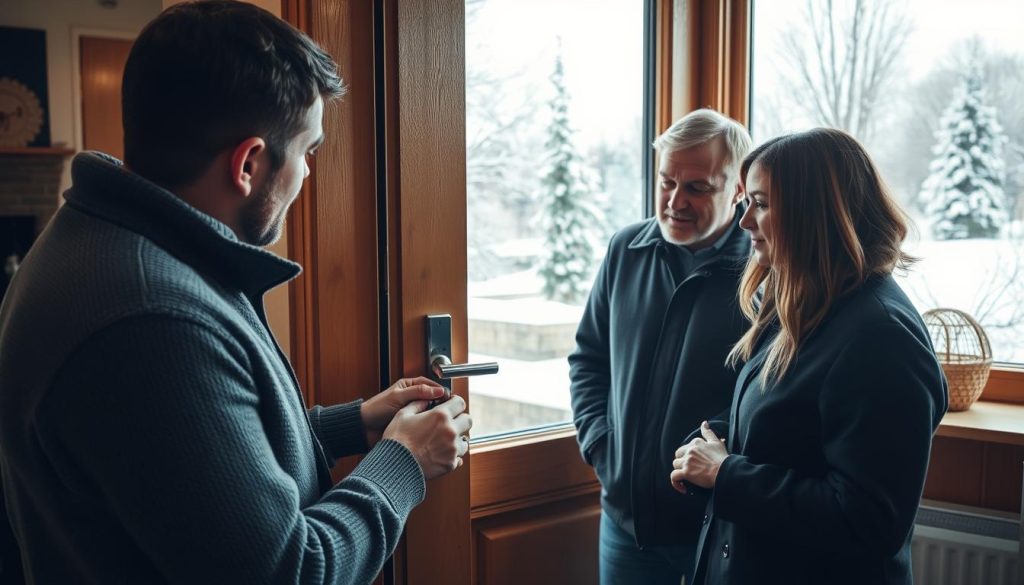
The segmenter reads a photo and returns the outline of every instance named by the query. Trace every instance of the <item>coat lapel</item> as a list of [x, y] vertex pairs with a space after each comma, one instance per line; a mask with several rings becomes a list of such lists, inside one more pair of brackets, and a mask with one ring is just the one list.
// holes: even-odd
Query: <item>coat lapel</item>
[[759, 353], [753, 356], [744, 366], [739, 375], [737, 381], [737, 385], [730, 410], [729, 429], [729, 438], [727, 444], [731, 451], [738, 442], [738, 406], [753, 377], [760, 373], [763, 356]]
[[727, 443], [732, 453], [738, 446], [738, 407], [745, 393], [751, 384], [761, 372], [767, 354], [766, 350], [770, 340], [778, 334], [778, 328], [770, 325], [760, 336], [755, 346], [754, 353], [742, 369], [738, 376], [729, 418], [729, 439]]

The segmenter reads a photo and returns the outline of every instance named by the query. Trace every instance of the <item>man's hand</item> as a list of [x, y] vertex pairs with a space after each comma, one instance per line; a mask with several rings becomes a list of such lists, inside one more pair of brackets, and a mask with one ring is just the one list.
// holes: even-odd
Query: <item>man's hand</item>
[[466, 403], [461, 397], [454, 395], [449, 400], [427, 411], [428, 401], [412, 402], [398, 411], [384, 432], [383, 438], [395, 440], [402, 444], [413, 454], [427, 479], [432, 479], [456, 469], [463, 464], [462, 458], [469, 449], [468, 433], [472, 425], [472, 419], [465, 413]]
[[446, 391], [443, 386], [425, 377], [403, 378], [384, 391], [364, 402], [361, 406], [361, 416], [366, 433], [368, 446], [372, 448], [381, 438], [384, 431], [391, 422], [397, 412], [411, 402], [423, 400], [429, 401], [439, 399], [445, 396]]
[[721, 464], [729, 454], [725, 445], [725, 439], [719, 439], [706, 421], [701, 424], [701, 437], [694, 438], [691, 442], [680, 447], [676, 452], [670, 479], [673, 486], [677, 491], [686, 494], [684, 480], [700, 487], [710, 489], [714, 487]]

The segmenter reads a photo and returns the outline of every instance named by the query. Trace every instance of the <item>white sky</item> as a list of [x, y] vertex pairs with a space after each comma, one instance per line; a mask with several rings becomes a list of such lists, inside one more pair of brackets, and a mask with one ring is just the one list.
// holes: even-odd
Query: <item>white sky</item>
[[945, 56], [952, 45], [976, 35], [981, 36], [991, 49], [1008, 52], [1024, 53], [1024, 2], [1017, 0], [972, 0], [968, 2], [947, 0], [908, 0], [908, 12], [914, 20], [914, 27], [906, 47], [911, 79], [916, 79], [924, 75], [928, 67]]
[[[957, 0], [892, 0], [907, 16], [911, 24], [911, 30], [896, 66], [896, 84], [890, 87], [891, 97], [898, 97], [939, 66], [954, 58], [952, 50], [963, 42], [976, 37], [981, 38], [986, 51], [991, 52], [1024, 54], [1024, 0], [971, 0], [967, 3]], [[756, 144], [775, 132], [801, 130], [818, 125], [818, 121], [807, 117], [803, 109], [785, 99], [779, 100], [781, 84], [791, 83], [792, 70], [779, 54], [783, 31], [803, 25], [806, 0], [754, 0], [753, 60], [753, 91], [751, 109]], [[854, 0], [836, 0], [835, 7], [840, 14], [849, 14]], [[887, 111], [892, 117], [899, 114], [895, 105]], [[823, 6], [825, 0], [813, 0]], [[770, 108], [769, 114], [758, 108]], [[883, 126], [892, 120], [882, 120]]]
[[[558, 37], [561, 36], [565, 80], [571, 100], [569, 114], [581, 148], [606, 138], [612, 140], [642, 114], [643, 80], [643, 2], [635, 0], [487, 0], [479, 10], [479, 18], [467, 27], [467, 62], [485, 63], [487, 68], [497, 74], [522, 73], [525, 82], [532, 85], [534, 98], [546, 104], [550, 89], [549, 77], [553, 71]], [[539, 111], [547, 116], [546, 106]]]
[[[479, 10], [479, 17], [467, 31], [467, 61], [485, 63], [487, 68], [501, 75], [519, 74], [525, 91], [533, 98], [546, 103], [557, 40], [561, 36], [567, 88], [572, 99], [569, 113], [581, 148], [622, 134], [642, 111], [642, 53], [643, 3], [639, 0], [487, 0]], [[952, 45], [980, 34], [990, 49], [1024, 53], [1024, 0], [929, 0], [899, 0], [913, 22], [913, 30], [905, 47], [904, 76], [910, 83], [926, 75], [936, 63], [946, 58]], [[771, 74], [772, 65], [764, 51], [773, 49], [779, 32], [800, 18], [804, 0], [754, 0], [755, 41], [755, 67], [762, 67], [756, 86], [766, 89], [780, 80]], [[838, 6], [848, 5], [851, 0], [838, 0]]]
[[[949, 50], [957, 43], [975, 36], [982, 36], [989, 49], [1024, 53], [1024, 2], [1017, 0], [919, 0], [896, 0], [904, 5], [906, 13], [912, 22], [913, 29], [904, 48], [908, 80], [913, 81], [926, 75], [933, 65], [947, 57]], [[764, 54], [759, 60], [757, 56], [763, 49], [773, 50], [780, 31], [790, 26], [793, 21], [802, 18], [805, 0], [754, 0], [754, 42], [755, 68], [758, 61], [765, 62]], [[851, 0], [838, 0], [835, 5], [840, 9], [852, 5]], [[759, 79], [757, 83], [771, 83], [770, 79]]]

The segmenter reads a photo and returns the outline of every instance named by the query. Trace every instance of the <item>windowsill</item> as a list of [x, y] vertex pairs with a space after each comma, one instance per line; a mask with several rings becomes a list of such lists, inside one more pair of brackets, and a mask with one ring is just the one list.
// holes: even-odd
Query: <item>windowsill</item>
[[969, 410], [960, 412], [947, 412], [943, 419], [937, 432], [938, 436], [1012, 445], [1024, 446], [1024, 405], [983, 401], [977, 401]]

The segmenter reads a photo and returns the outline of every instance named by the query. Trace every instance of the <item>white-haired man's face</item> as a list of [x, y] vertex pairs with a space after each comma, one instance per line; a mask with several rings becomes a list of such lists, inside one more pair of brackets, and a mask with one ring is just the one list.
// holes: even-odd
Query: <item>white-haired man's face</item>
[[661, 153], [659, 171], [658, 220], [664, 239], [672, 243], [685, 246], [694, 251], [710, 246], [727, 231], [734, 217], [735, 207], [742, 197], [742, 192], [737, 180], [728, 176], [725, 168], [726, 148], [722, 140], [713, 140], [699, 146]]

